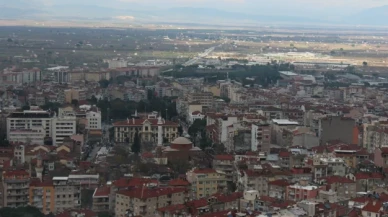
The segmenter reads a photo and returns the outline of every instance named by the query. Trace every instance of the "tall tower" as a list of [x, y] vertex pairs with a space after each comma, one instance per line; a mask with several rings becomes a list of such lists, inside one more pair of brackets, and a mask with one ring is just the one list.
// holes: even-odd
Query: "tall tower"
[[163, 122], [161, 116], [160, 117], [159, 115], [157, 124], [158, 126], [158, 141], [157, 146], [160, 146], [158, 147], [162, 146], [163, 142], [163, 127], [162, 129]]

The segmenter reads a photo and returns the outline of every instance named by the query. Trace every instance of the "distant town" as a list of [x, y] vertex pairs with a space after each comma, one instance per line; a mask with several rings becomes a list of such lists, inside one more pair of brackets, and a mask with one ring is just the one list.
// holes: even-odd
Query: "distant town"
[[388, 87], [384, 45], [379, 39], [365, 41], [361, 33], [354, 33], [351, 44], [340, 35], [334, 43], [332, 38], [313, 39], [309, 36], [296, 36], [290, 39], [286, 31], [270, 37], [249, 31], [187, 30], [146, 30], [142, 29], [118, 30], [89, 30], [57, 28], [0, 27], [5, 30], [0, 35], [0, 156], [1, 181], [0, 194], [0, 217], [133, 217], [137, 216], [184, 217], [346, 217], [382, 217], [388, 215], [388, 184], [386, 175], [388, 171]]

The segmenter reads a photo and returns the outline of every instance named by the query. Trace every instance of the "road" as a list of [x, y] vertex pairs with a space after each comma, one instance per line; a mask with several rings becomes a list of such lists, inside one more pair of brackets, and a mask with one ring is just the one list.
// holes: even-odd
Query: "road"
[[89, 154], [87, 158], [87, 161], [92, 161], [95, 159], [98, 152], [102, 146], [106, 146], [110, 145], [109, 136], [109, 128], [113, 126], [110, 125], [102, 124], [102, 126], [103, 134], [100, 142], [93, 145], [92, 149]]
[[215, 47], [212, 47], [208, 49], [206, 49], [203, 53], [199, 53], [198, 56], [190, 60], [183, 64], [183, 66], [187, 66], [192, 65], [199, 61], [200, 59], [205, 57], [209, 55], [210, 53], [214, 51], [214, 49], [218, 46], [213, 46]]

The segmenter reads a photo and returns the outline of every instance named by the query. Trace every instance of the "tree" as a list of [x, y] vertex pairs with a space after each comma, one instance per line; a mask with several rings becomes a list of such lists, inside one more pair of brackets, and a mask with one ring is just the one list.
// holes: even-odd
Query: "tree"
[[24, 105], [22, 108], [23, 111], [28, 110], [30, 110], [30, 106], [28, 105]]
[[45, 215], [43, 213], [42, 214], [38, 208], [30, 206], [25, 206], [27, 207], [20, 207], [16, 208], [6, 207], [0, 209], [0, 216], [3, 217], [44, 217]]
[[100, 212], [99, 214], [98, 212], [98, 217], [114, 217], [114, 215], [113, 215], [108, 212]]
[[71, 103], [74, 107], [78, 107], [79, 103], [80, 102], [76, 99], [72, 99]]
[[107, 88], [108, 87], [110, 82], [108, 80], [104, 79], [103, 79], [99, 81], [100, 87], [103, 88]]
[[139, 133], [140, 132], [136, 131], [134, 137], [134, 141], [131, 148], [132, 152], [136, 153], [134, 154], [139, 154], [141, 150], [140, 151], [141, 147]]
[[369, 64], [365, 61], [362, 63], [364, 67], [365, 67]]

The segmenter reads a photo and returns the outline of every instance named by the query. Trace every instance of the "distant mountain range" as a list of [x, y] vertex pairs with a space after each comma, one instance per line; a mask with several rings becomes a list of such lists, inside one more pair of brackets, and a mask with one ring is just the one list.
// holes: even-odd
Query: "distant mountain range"
[[119, 20], [124, 17], [134, 17], [133, 21], [142, 23], [147, 22], [179, 23], [230, 24], [280, 23], [311, 24], [337, 24], [360, 25], [367, 25], [388, 26], [388, 6], [368, 9], [351, 16], [342, 17], [337, 20], [326, 20], [322, 18], [315, 19], [298, 16], [271, 16], [251, 14], [247, 14], [239, 12], [232, 12], [210, 8], [181, 7], [165, 9], [138, 7], [134, 6], [133, 9], [122, 9], [91, 5], [47, 5], [38, 7], [32, 4], [16, 7], [23, 0], [16, 0], [11, 6], [7, 5], [0, 5], [0, 19], [62, 19], [99, 20], [103, 19], [108, 20]]

